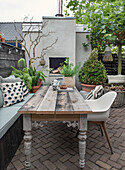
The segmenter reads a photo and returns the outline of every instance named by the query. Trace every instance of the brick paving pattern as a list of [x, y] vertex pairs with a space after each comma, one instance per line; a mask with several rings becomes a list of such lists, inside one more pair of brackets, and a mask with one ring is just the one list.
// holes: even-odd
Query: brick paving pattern
[[[68, 128], [66, 125], [61, 122], [50, 122], [46, 124], [45, 123], [44, 127], [38, 128], [33, 128], [32, 135], [33, 135], [32, 146], [32, 153], [31, 157], [32, 167], [31, 169], [36, 170], [79, 170], [78, 163], [78, 157], [79, 159], [78, 150], [78, 140], [76, 136], [77, 129]], [[115, 154], [111, 154], [105, 136], [101, 136], [101, 132], [98, 129], [96, 125], [92, 124], [89, 125], [86, 154], [86, 165], [84, 170], [125, 170], [125, 107], [118, 109], [112, 109], [111, 112], [110, 117], [106, 123], [106, 125], [111, 141], [114, 153]], [[24, 169], [24, 160], [25, 160], [24, 156], [23, 141], [22, 141], [15, 155], [6, 170], [20, 170]]]

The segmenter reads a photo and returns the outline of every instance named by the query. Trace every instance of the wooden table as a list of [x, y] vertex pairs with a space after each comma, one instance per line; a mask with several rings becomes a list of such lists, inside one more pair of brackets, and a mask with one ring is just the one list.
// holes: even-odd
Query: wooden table
[[53, 91], [52, 86], [48, 87], [49, 86], [42, 86], [28, 102], [18, 111], [19, 114], [23, 114], [23, 120], [24, 140], [25, 160], [25, 167], [26, 169], [30, 169], [31, 165], [30, 157], [31, 153], [31, 141], [32, 137], [31, 133], [32, 127], [32, 121], [66, 121], [64, 120], [73, 121], [79, 121], [79, 136], [78, 134], [79, 142], [79, 157], [80, 155], [79, 164], [80, 168], [83, 168], [85, 165], [85, 159], [86, 141], [87, 135], [86, 137], [87, 127], [87, 114], [93, 113], [76, 88], [71, 92]]

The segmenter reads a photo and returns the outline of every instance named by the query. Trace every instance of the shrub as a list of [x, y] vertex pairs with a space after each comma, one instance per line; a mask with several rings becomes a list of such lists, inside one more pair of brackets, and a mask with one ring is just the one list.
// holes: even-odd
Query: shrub
[[79, 73], [79, 81], [86, 84], [101, 84], [105, 82], [106, 82], [107, 78], [107, 75], [105, 67], [102, 62], [98, 60], [98, 53], [97, 49], [94, 49], [91, 53], [91, 54], [87, 61], [85, 62], [84, 63]]

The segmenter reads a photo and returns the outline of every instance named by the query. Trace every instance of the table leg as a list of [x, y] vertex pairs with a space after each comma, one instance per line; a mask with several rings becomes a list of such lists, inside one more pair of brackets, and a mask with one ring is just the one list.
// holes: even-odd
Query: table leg
[[31, 132], [32, 127], [31, 116], [30, 114], [25, 114], [27, 115], [23, 115], [23, 123], [24, 137], [24, 145], [25, 159], [25, 169], [30, 169], [31, 167], [31, 141], [32, 137]]
[[79, 157], [80, 155], [79, 164], [80, 168], [84, 168], [85, 164], [85, 158], [86, 146], [86, 142], [87, 134], [86, 136], [87, 130], [87, 114], [83, 114], [81, 115], [80, 116], [79, 129], [79, 133], [78, 137], [79, 141]]

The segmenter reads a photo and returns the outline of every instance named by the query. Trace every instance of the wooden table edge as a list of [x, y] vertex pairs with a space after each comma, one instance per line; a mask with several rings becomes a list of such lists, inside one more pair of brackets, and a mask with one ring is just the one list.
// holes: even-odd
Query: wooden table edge
[[47, 114], [56, 115], [65, 115], [63, 114], [67, 115], [71, 114], [72, 115], [77, 114], [81, 115], [79, 114], [91, 114], [94, 112], [90, 111], [19, 111], [16, 113], [21, 114], [33, 114], [40, 115], [41, 114], [46, 115], [44, 114], [49, 115]]

